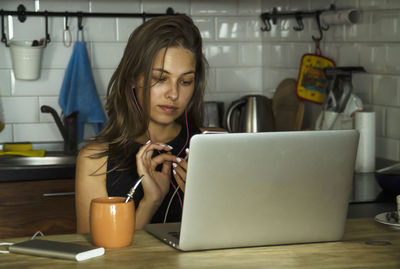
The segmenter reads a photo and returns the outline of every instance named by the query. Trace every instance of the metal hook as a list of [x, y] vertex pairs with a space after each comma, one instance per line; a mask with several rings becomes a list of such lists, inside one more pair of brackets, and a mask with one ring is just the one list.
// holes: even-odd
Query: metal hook
[[260, 27], [261, 30], [264, 31], [270, 31], [271, 29], [271, 25], [269, 21], [270, 20], [264, 20], [263, 23], [264, 23], [264, 27]]
[[314, 41], [319, 43], [323, 38], [323, 34], [321, 25], [320, 20], [320, 11], [317, 11], [315, 16], [318, 28], [320, 35], [319, 39], [314, 36], [312, 36], [312, 38]]
[[1, 17], [1, 21], [2, 25], [1, 28], [2, 32], [1, 33], [1, 42], [5, 43], [6, 47], [9, 47], [9, 45], [7, 41], [7, 37], [5, 32], [4, 15], [3, 9], [0, 10]]
[[331, 27], [327, 24], [323, 24], [325, 25], [321, 25], [321, 29], [325, 31], [329, 30], [329, 27]]
[[66, 10], [65, 15], [65, 22], [63, 34], [63, 43], [65, 47], [70, 47], [72, 43], [72, 36], [71, 32], [69, 28], [68, 21], [68, 13]]
[[275, 6], [272, 11], [272, 22], [275, 26], [277, 23], [278, 17], [277, 19], [278, 11], [278, 10]]
[[64, 26], [65, 30], [69, 30], [68, 19], [68, 13], [66, 10], [65, 15], [65, 25]]
[[46, 45], [51, 42], [50, 36], [48, 32], [48, 12], [49, 11], [45, 10], [45, 26], [46, 36], [46, 40], [44, 46], [44, 47], [48, 46]]
[[270, 19], [269, 15], [264, 13], [265, 14], [261, 14], [260, 17], [264, 25], [264, 27], [260, 27], [261, 31], [270, 31], [271, 29]]
[[[329, 30], [330, 26], [327, 24], [323, 24], [325, 25], [321, 25], [322, 30], [326, 31]], [[329, 10], [331, 10], [331, 11], [336, 9], [335, 5], [333, 4], [331, 4]], [[319, 18], [318, 19], [319, 21]]]
[[78, 30], [83, 30], [82, 22], [83, 16], [82, 12], [78, 12]]
[[174, 15], [175, 13], [173, 8], [172, 7], [168, 7], [166, 11], [166, 14], [169, 15]]
[[22, 4], [20, 4], [17, 8], [18, 16], [18, 20], [21, 22], [25, 22], [26, 18], [26, 14], [25, 13], [26, 9], [24, 5]]
[[298, 12], [296, 12], [295, 17], [298, 25], [293, 27], [294, 30], [297, 31], [302, 31], [304, 29], [304, 25], [303, 23], [301, 14]]
[[146, 21], [146, 13], [144, 12], [142, 14], [142, 18], [144, 24]]

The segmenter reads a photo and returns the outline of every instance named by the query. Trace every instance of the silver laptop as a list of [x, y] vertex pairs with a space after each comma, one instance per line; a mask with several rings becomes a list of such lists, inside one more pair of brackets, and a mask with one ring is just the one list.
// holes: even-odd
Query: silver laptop
[[150, 224], [144, 227], [150, 233], [172, 246], [185, 251], [314, 242], [337, 241], [343, 237], [359, 135], [356, 130], [335, 130], [330, 131], [275, 132], [261, 133], [209, 134], [195, 135], [190, 142], [190, 153], [182, 218], [181, 223]]

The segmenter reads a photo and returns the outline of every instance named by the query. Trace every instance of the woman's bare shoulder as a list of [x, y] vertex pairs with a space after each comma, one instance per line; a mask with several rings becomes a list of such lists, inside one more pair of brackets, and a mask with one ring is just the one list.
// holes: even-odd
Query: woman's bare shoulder
[[91, 143], [87, 145], [80, 150], [78, 156], [78, 160], [81, 159], [91, 159], [93, 160], [107, 158], [107, 156], [104, 156], [100, 157], [100, 154], [108, 149], [108, 144], [106, 143]]
[[79, 152], [78, 156], [87, 157], [94, 156], [103, 152], [107, 150], [108, 148], [108, 143], [99, 143], [93, 142], [83, 147]]
[[80, 150], [77, 158], [77, 164], [78, 168], [81, 167], [86, 167], [85, 171], [87, 169], [91, 171], [104, 172], [106, 171], [106, 164], [108, 159], [107, 155], [100, 155], [101, 153], [106, 151], [108, 148], [108, 144], [106, 143], [90, 143], [84, 147]]

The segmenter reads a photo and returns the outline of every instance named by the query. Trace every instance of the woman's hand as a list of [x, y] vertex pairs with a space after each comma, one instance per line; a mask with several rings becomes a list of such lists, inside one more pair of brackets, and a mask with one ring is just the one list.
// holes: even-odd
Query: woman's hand
[[[146, 203], [149, 202], [158, 207], [169, 190], [170, 183], [171, 163], [176, 161], [176, 157], [172, 155], [168, 152], [172, 149], [165, 144], [157, 144], [147, 143], [139, 150], [136, 156], [137, 169], [138, 175], [144, 175], [142, 182], [144, 193], [143, 199]], [[152, 158], [154, 150], [162, 151], [166, 151]], [[161, 171], [156, 171], [157, 165], [162, 165]]]
[[186, 157], [183, 159], [179, 158], [178, 157], [176, 161], [172, 163], [173, 167], [173, 171], [174, 177], [180, 188], [183, 192], [185, 191], [185, 187], [187, 170], [189, 154], [189, 149], [186, 149]]

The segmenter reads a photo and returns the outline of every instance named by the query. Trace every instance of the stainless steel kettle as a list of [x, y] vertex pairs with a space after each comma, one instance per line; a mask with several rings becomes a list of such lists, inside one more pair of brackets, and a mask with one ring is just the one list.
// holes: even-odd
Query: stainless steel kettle
[[272, 108], [272, 101], [268, 98], [262, 95], [247, 95], [238, 100], [234, 101], [230, 106], [227, 111], [225, 119], [225, 123], [226, 127], [229, 132], [259, 132], [274, 131], [275, 129], [274, 118]]

